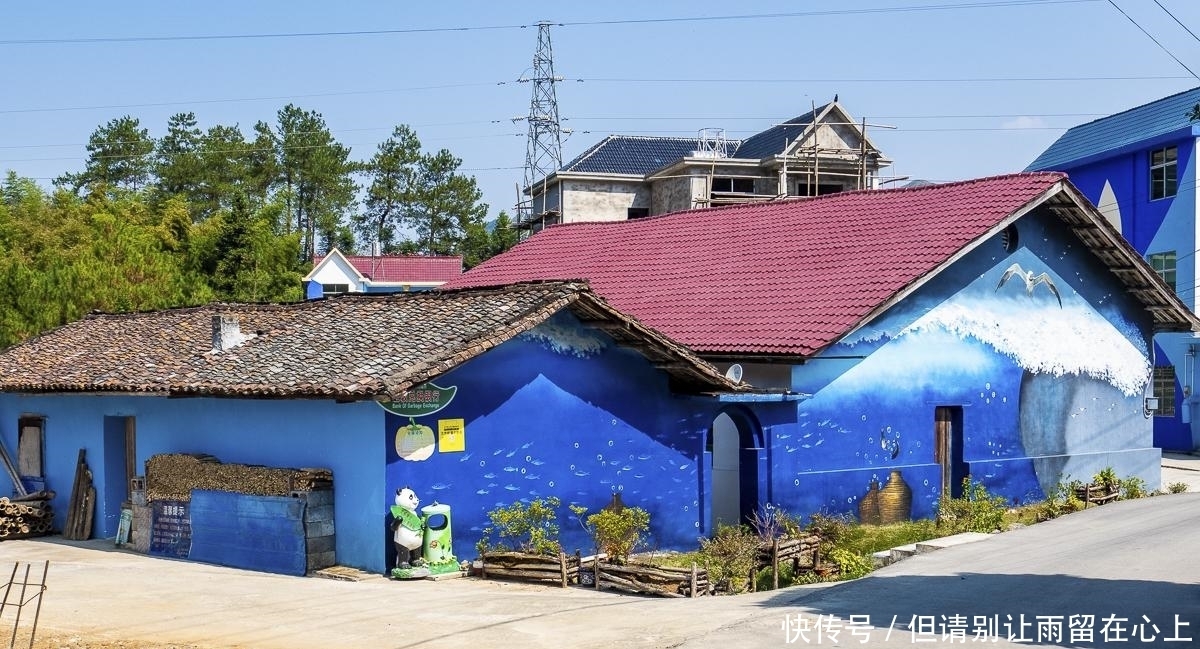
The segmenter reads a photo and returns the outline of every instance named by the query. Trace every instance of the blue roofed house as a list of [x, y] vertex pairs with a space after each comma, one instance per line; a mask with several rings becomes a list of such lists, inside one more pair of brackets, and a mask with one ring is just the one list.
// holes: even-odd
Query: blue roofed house
[[[1069, 129], [1029, 165], [1028, 170], [1062, 170], [1151, 265], [1194, 313], [1196, 308], [1197, 264], [1196, 144], [1200, 126], [1190, 118], [1191, 110], [1200, 100], [1200, 88], [1195, 88]], [[1154, 424], [1154, 445], [1169, 450], [1192, 450], [1200, 447], [1200, 426], [1192, 416], [1197, 407], [1195, 356], [1199, 342], [1191, 333], [1169, 333], [1156, 335], [1154, 349], [1154, 395], [1159, 399]]]
[[722, 129], [704, 129], [694, 138], [610, 135], [525, 191], [531, 198], [517, 225], [534, 232], [551, 224], [585, 221], [621, 221], [697, 208], [799, 196], [814, 196], [854, 189], [877, 188], [879, 170], [891, 164], [866, 135], [862, 124], [854, 120], [836, 100], [742, 140], [727, 140]]

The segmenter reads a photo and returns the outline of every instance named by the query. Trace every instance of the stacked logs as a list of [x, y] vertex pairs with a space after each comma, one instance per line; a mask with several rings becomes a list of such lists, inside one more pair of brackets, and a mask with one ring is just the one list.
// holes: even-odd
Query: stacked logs
[[310, 491], [332, 488], [332, 472], [327, 469], [293, 469], [222, 463], [211, 455], [171, 454], [158, 454], [146, 461], [146, 501], [172, 500], [190, 501], [191, 490], [213, 490], [265, 496], [285, 496], [294, 491]]
[[696, 597], [711, 593], [710, 581], [706, 570], [698, 568], [695, 564], [690, 568], [636, 564], [620, 565], [597, 562], [592, 566], [594, 571], [593, 584], [597, 589], [608, 588], [630, 593], [675, 598]]
[[0, 497], [0, 539], [19, 539], [45, 535], [52, 531], [53, 511], [49, 504], [55, 495], [53, 491], [40, 491], [28, 495], [14, 498]]
[[565, 588], [571, 583], [600, 589], [605, 588], [631, 593], [675, 598], [704, 596], [712, 591], [707, 571], [696, 567], [684, 568], [638, 564], [619, 565], [605, 562], [606, 555], [581, 557], [577, 551], [573, 557], [560, 553], [556, 556], [507, 551], [485, 552], [481, 557], [480, 577], [485, 578], [501, 578], [540, 582], [551, 582]]
[[565, 588], [571, 583], [578, 583], [580, 560], [578, 556], [569, 557], [561, 552], [556, 556], [518, 552], [497, 551], [485, 553], [481, 556], [480, 577], [485, 578], [501, 577], [533, 581], [552, 581]]

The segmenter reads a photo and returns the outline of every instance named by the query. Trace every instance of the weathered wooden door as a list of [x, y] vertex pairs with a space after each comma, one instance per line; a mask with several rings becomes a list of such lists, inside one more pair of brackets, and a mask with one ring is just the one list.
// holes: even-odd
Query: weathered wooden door
[[941, 492], [944, 496], [958, 497], [962, 496], [962, 483], [967, 474], [963, 456], [962, 407], [940, 406], [935, 408], [934, 449], [934, 461], [940, 465], [941, 479]]

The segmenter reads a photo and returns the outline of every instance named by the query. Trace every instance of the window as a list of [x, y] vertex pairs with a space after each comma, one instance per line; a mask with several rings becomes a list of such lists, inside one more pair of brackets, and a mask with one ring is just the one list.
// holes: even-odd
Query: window
[[649, 208], [643, 207], [631, 207], [627, 209], [627, 219], [635, 219], [644, 218], [649, 216]]
[[812, 192], [814, 188], [804, 180], [797, 181], [795, 196], [819, 196], [837, 193], [844, 191], [844, 186], [840, 184], [820, 184], [815, 187], [815, 193]]
[[1177, 187], [1177, 147], [1172, 146], [1152, 151], [1150, 155], [1150, 188], [1151, 200], [1175, 196]]
[[740, 178], [718, 177], [712, 179], [712, 187], [711, 191], [714, 193], [739, 193], [750, 194], [754, 193], [754, 180], [751, 178]]
[[1176, 267], [1177, 259], [1175, 250], [1170, 252], [1153, 253], [1148, 256], [1148, 261], [1152, 267], [1175, 292], [1176, 289]]
[[1157, 416], [1174, 417], [1175, 413], [1175, 370], [1173, 366], [1155, 366], [1153, 380], [1153, 396], [1158, 397], [1158, 405]]
[[322, 296], [325, 297], [332, 295], [349, 292], [350, 288], [348, 284], [322, 284]]

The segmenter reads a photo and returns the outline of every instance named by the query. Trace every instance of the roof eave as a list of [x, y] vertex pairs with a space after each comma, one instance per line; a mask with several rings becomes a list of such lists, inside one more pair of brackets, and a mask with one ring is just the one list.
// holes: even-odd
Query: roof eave
[[537, 195], [532, 193], [534, 189], [544, 189], [556, 185], [560, 182], [568, 180], [591, 180], [637, 182], [641, 182], [645, 176], [638, 174], [601, 173], [591, 172], [580, 172], [559, 170], [530, 186], [523, 188], [523, 193], [530, 196]]

